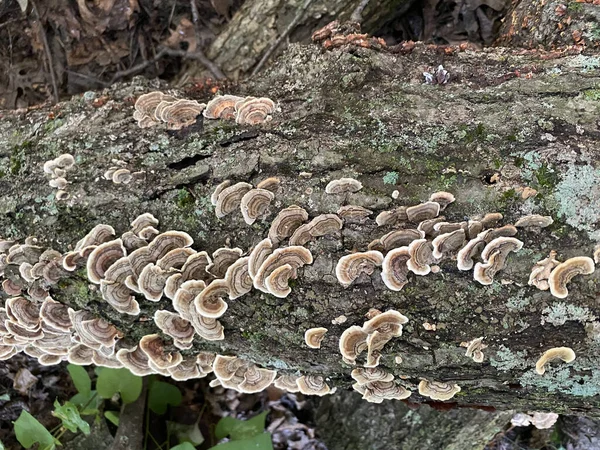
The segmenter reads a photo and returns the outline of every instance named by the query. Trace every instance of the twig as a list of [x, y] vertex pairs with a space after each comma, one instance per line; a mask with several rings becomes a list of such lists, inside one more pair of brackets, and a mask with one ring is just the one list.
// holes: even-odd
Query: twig
[[55, 104], [58, 103], [59, 99], [58, 87], [53, 65], [53, 60], [46, 34], [44, 30], [42, 21], [38, 11], [37, 6], [34, 0], [30, 0], [31, 5], [34, 12], [40, 25], [40, 32], [46, 56], [48, 67], [50, 73], [53, 91], [53, 99]]
[[110, 86], [110, 83], [105, 82], [95, 77], [66, 69], [65, 72], [69, 75], [83, 79], [97, 84], [105, 88]]
[[268, 60], [272, 54], [286, 37], [290, 34], [302, 18], [309, 6], [312, 0], [306, 0], [292, 21], [284, 31], [279, 37], [267, 50], [252, 72], [252, 76], [253, 75], [257, 74]]
[[[218, 79], [225, 79], [226, 77], [219, 67], [205, 56], [205, 55], [199, 48], [193, 53], [194, 57], [191, 59], [197, 59], [203, 65]], [[199, 41], [200, 32], [199, 23], [199, 14], [197, 6], [194, 0], [190, 0], [192, 15], [195, 31], [197, 41]]]
[[152, 58], [130, 68], [125, 70], [116, 72], [111, 79], [111, 84], [119, 79], [136, 73], [140, 71], [153, 64], [159, 60], [164, 56], [168, 54], [168, 49], [163, 49]]
[[350, 21], [358, 23], [362, 23], [362, 13], [365, 8], [368, 4], [370, 0], [362, 0], [359, 4], [355, 9], [352, 14], [350, 18]]

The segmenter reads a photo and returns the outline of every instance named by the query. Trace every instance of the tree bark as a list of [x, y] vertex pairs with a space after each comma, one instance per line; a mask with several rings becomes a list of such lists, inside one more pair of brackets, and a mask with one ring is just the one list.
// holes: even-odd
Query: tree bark
[[[369, 308], [396, 309], [410, 318], [402, 336], [387, 343], [381, 365], [413, 391], [410, 402], [426, 401], [415, 390], [421, 378], [454, 382], [463, 389], [450, 401], [460, 405], [488, 405], [499, 409], [542, 410], [599, 415], [600, 381], [597, 322], [600, 272], [572, 279], [566, 300], [526, 285], [532, 266], [554, 248], [559, 259], [592, 254], [600, 233], [600, 170], [598, 166], [598, 75], [586, 69], [589, 58], [569, 57], [549, 61], [542, 55], [519, 55], [506, 49], [449, 53], [418, 45], [410, 55], [400, 56], [365, 49], [325, 52], [315, 46], [293, 45], [269, 71], [232, 90], [239, 95], [269, 96], [282, 107], [270, 123], [249, 130], [228, 122], [204, 120], [204, 130], [171, 134], [161, 128], [139, 129], [133, 120], [132, 98], [162, 86], [140, 79], [102, 91], [95, 107], [87, 94], [52, 108], [4, 113], [1, 122], [0, 236], [21, 241], [34, 235], [42, 245], [66, 252], [97, 223], [107, 223], [123, 234], [137, 215], [148, 211], [160, 219], [159, 230], [186, 230], [195, 240], [193, 248], [210, 252], [227, 245], [248, 250], [265, 237], [278, 210], [293, 204], [306, 208], [311, 217], [336, 211], [343, 204], [357, 204], [375, 211], [363, 225], [346, 224], [339, 238], [320, 238], [309, 245], [315, 262], [301, 270], [290, 295], [283, 300], [254, 291], [232, 302], [222, 320], [226, 340], [212, 343], [196, 337], [194, 351], [203, 349], [243, 357], [282, 373], [323, 374], [333, 388], [350, 389], [352, 367], [342, 363], [337, 338], [350, 325], [362, 325]], [[372, 220], [380, 211], [427, 200], [432, 192], [450, 190], [458, 200], [443, 213], [451, 221], [460, 221], [490, 212], [501, 212], [507, 224], [530, 212], [552, 215], [555, 224], [542, 230], [518, 231], [525, 249], [510, 256], [507, 267], [490, 287], [481, 285], [449, 259], [440, 262], [440, 273], [413, 277], [399, 293], [386, 289], [378, 273], [345, 290], [336, 279], [334, 268], [340, 257], [354, 250], [366, 250], [368, 243], [391, 230]], [[143, 335], [157, 331], [151, 319], [156, 309], [172, 309], [169, 299], [154, 303], [139, 298], [142, 314], [135, 318], [114, 312], [80, 270], [51, 287], [51, 297], [77, 309], [86, 309], [114, 323], [125, 335], [125, 342], [135, 344]], [[238, 212], [217, 220], [209, 198], [216, 185], [225, 179], [255, 183], [272, 175], [283, 181], [268, 218], [248, 227]], [[70, 199], [58, 202], [41, 166], [65, 151], [76, 156], [76, 165], [67, 175]], [[572, 364], [554, 364], [542, 377], [533, 372], [536, 361], [546, 349], [561, 346], [571, 346], [578, 356]], [[124, 186], [101, 179], [114, 159], [124, 160], [129, 171], [145, 170], [147, 178]], [[365, 185], [359, 193], [345, 196], [324, 194], [327, 182], [345, 176], [356, 177]], [[468, 358], [459, 343], [483, 336], [488, 346], [483, 364]], [[451, 74], [448, 85], [424, 85], [422, 72], [441, 63]], [[320, 351], [304, 345], [304, 330], [319, 326], [329, 329]], [[5, 277], [19, 278], [16, 266], [7, 266]], [[343, 314], [348, 319], [343, 325], [332, 325], [332, 320]], [[423, 323], [437, 324], [437, 331], [427, 331]]]

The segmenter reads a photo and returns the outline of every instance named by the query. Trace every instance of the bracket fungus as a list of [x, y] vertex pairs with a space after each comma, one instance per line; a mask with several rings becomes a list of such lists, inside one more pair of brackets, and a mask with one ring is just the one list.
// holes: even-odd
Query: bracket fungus
[[438, 203], [440, 206], [440, 211], [445, 210], [447, 206], [455, 201], [454, 195], [448, 192], [441, 191], [431, 194], [429, 201]]
[[266, 259], [273, 251], [273, 243], [268, 237], [256, 244], [250, 253], [248, 263], [248, 273], [253, 280], [255, 278], [259, 268]]
[[375, 221], [378, 226], [386, 226], [388, 225], [393, 226], [407, 221], [408, 217], [406, 213], [407, 208], [405, 206], [401, 206], [388, 211], [383, 211], [377, 215]]
[[130, 349], [123, 348], [117, 351], [116, 358], [119, 362], [133, 374], [139, 376], [147, 376], [155, 372], [148, 366], [149, 359], [145, 352], [137, 345]]
[[343, 220], [350, 223], [361, 223], [374, 212], [364, 207], [353, 205], [346, 205], [340, 207], [337, 211], [337, 215]]
[[247, 191], [241, 199], [240, 207], [244, 219], [247, 224], [251, 225], [258, 219], [262, 217], [268, 213], [268, 209], [275, 196], [270, 190], [257, 188]]
[[461, 343], [461, 346], [467, 348], [465, 356], [472, 358], [476, 363], [482, 363], [484, 359], [483, 350], [488, 347], [483, 342], [484, 337], [480, 337], [472, 340], [468, 342]]
[[197, 118], [205, 108], [207, 104], [200, 103], [194, 100], [180, 99], [161, 108], [160, 113], [160, 118], [162, 121], [167, 123], [167, 128], [174, 130], [178, 130], [182, 128], [187, 127], [195, 123]]
[[440, 204], [436, 202], [429, 201], [424, 203], [406, 208], [406, 214], [409, 221], [413, 223], [419, 223], [425, 220], [432, 219], [439, 215], [440, 209]]
[[358, 367], [360, 368], [352, 369], [351, 376], [359, 385], [363, 385], [371, 382], [378, 381], [388, 382], [394, 380], [394, 375], [385, 371], [384, 369], [380, 368], [366, 368]]
[[363, 332], [370, 334], [376, 331], [383, 334], [390, 334], [393, 336], [401, 336], [402, 332], [402, 326], [408, 322], [408, 318], [397, 311], [393, 310], [388, 310], [388, 311], [378, 314], [364, 323], [362, 328]]
[[268, 236], [273, 244], [277, 244], [283, 240], [291, 236], [298, 227], [308, 220], [308, 214], [305, 209], [295, 205], [292, 205], [280, 211], [272, 222], [269, 231]]
[[522, 217], [513, 225], [518, 228], [533, 228], [531, 227], [540, 228], [544, 228], [550, 226], [554, 222], [551, 216], [543, 216], [535, 214], [533, 215], [529, 215]]
[[536, 262], [535, 266], [533, 267], [528, 281], [528, 285], [533, 285], [542, 290], [548, 290], [550, 287], [548, 280], [553, 269], [561, 263], [555, 259], [557, 252], [553, 250], [550, 252], [548, 257], [540, 261]]
[[271, 99], [265, 98], [247, 97], [235, 103], [236, 123], [240, 125], [254, 125], [271, 121], [272, 117], [271, 115], [275, 110], [275, 104]]
[[222, 316], [227, 309], [228, 305], [224, 300], [224, 298], [228, 298], [230, 290], [228, 280], [216, 280], [212, 282], [196, 296], [194, 302], [197, 313], [208, 318], [216, 319]]
[[300, 226], [296, 229], [290, 238], [289, 245], [304, 245], [314, 238], [338, 233], [343, 228], [343, 221], [335, 214], [322, 214], [312, 219], [309, 223]]
[[417, 275], [425, 276], [431, 272], [431, 267], [430, 265], [436, 261], [433, 255], [433, 246], [431, 242], [425, 239], [418, 239], [411, 242], [408, 247], [409, 260], [406, 262], [408, 270], [409, 270]]
[[205, 270], [210, 274], [217, 278], [224, 278], [228, 268], [240, 258], [244, 251], [239, 248], [218, 248], [212, 255], [213, 257], [211, 262], [206, 266]]
[[474, 264], [473, 258], [480, 254], [486, 246], [485, 240], [481, 237], [477, 236], [466, 243], [459, 251], [457, 255], [457, 268], [462, 271], [467, 271], [473, 268]]
[[408, 398], [413, 393], [392, 381], [374, 381], [361, 386], [363, 393], [363, 398], [369, 402], [374, 403], [382, 403], [383, 400], [390, 399], [402, 400]]
[[307, 395], [312, 395], [323, 396], [332, 393], [332, 391], [325, 381], [324, 377], [320, 376], [310, 375], [306, 375], [298, 378], [297, 381], [297, 385], [301, 393]]
[[285, 264], [274, 269], [264, 280], [264, 284], [268, 292], [278, 298], [284, 298], [291, 293], [291, 289], [289, 286], [289, 279], [296, 279], [296, 270], [291, 264]]
[[353, 193], [357, 192], [362, 189], [363, 186], [361, 182], [355, 179], [351, 178], [341, 178], [336, 180], [333, 180], [326, 185], [325, 192], [328, 194], [338, 194]]
[[321, 348], [321, 344], [328, 330], [328, 328], [318, 327], [316, 328], [311, 328], [306, 330], [304, 336], [306, 345], [310, 348], [317, 349]]
[[154, 315], [154, 320], [158, 328], [160, 328], [163, 333], [173, 338], [176, 344], [179, 343], [187, 344], [192, 342], [194, 337], [194, 330], [189, 321], [172, 312], [164, 310], [157, 310]]
[[558, 298], [564, 298], [568, 296], [567, 284], [577, 275], [587, 275], [593, 273], [595, 270], [595, 265], [593, 260], [588, 257], [581, 256], [571, 258], [557, 265], [552, 271], [548, 279], [549, 288], [552, 295]]
[[290, 393], [295, 393], [301, 391], [297, 383], [298, 377], [291, 375], [282, 375], [274, 380], [274, 386], [279, 389], [286, 391]]
[[571, 348], [567, 347], [557, 347], [548, 350], [545, 352], [543, 354], [536, 363], [535, 370], [537, 374], [542, 375], [545, 373], [545, 365], [553, 361], [560, 360], [566, 363], [572, 362], [576, 357], [575, 352]]
[[62, 332], [69, 333], [72, 327], [72, 323], [68, 313], [68, 307], [56, 301], [49, 297], [47, 297], [41, 305], [39, 314], [41, 319], [52, 327]]
[[217, 218], [222, 218], [231, 213], [240, 207], [242, 199], [247, 192], [254, 188], [250, 183], [240, 182], [233, 185], [219, 189], [223, 184], [223, 183], [216, 188], [221, 190], [216, 197], [215, 212]]
[[99, 245], [91, 252], [87, 260], [87, 272], [88, 278], [92, 283], [99, 284], [108, 268], [119, 259], [126, 255], [126, 250], [121, 239], [118, 239], [106, 242]]
[[158, 369], [166, 369], [178, 365], [183, 359], [182, 355], [178, 352], [166, 352], [164, 343], [161, 337], [157, 334], [150, 334], [142, 337], [139, 343], [140, 348], [147, 356], [149, 360], [149, 363], [153, 363]]
[[368, 335], [367, 340], [367, 358], [366, 363], [363, 365], [368, 368], [373, 368], [379, 366], [379, 361], [381, 357], [381, 351], [384, 347], [394, 336], [393, 334], [374, 331]]
[[474, 275], [475, 280], [484, 285], [492, 284], [494, 275], [505, 267], [507, 258], [510, 252], [517, 252], [522, 248], [523, 242], [515, 238], [509, 237], [498, 237], [488, 243], [484, 249], [481, 255], [484, 262], [475, 264]]
[[386, 251], [400, 247], [407, 246], [414, 241], [421, 239], [425, 237], [425, 233], [418, 230], [412, 229], [403, 229], [399, 230], [394, 230], [386, 234], [379, 239], [381, 243]]
[[340, 352], [343, 358], [354, 363], [356, 359], [363, 351], [367, 349], [367, 341], [368, 333], [364, 332], [361, 327], [356, 325], [348, 328], [341, 334], [339, 341], [339, 346]]
[[451, 256], [456, 253], [461, 249], [465, 242], [466, 234], [463, 228], [457, 230], [439, 235], [432, 241], [433, 251], [432, 253], [433, 257], [439, 260], [445, 257]]
[[350, 286], [363, 273], [367, 275], [372, 275], [376, 267], [381, 266], [384, 260], [382, 253], [378, 251], [368, 251], [366, 252], [359, 252], [344, 256], [340, 258], [336, 266], [336, 276], [339, 282], [345, 287]]
[[229, 299], [232, 300], [238, 298], [247, 293], [250, 292], [253, 286], [252, 279], [249, 273], [249, 257], [248, 256], [239, 259], [228, 267], [225, 275], [225, 279], [228, 283], [230, 288], [229, 295]]
[[445, 401], [451, 399], [457, 393], [461, 391], [461, 388], [456, 384], [449, 383], [445, 382], [439, 382], [423, 380], [419, 383], [418, 388], [419, 394], [431, 398], [432, 400]]
[[234, 120], [236, 116], [235, 104], [244, 99], [245, 98], [233, 95], [217, 95], [207, 103], [206, 108], [203, 112], [204, 117], [210, 119], [215, 119]]
[[400, 291], [408, 282], [407, 276], [409, 271], [407, 263], [410, 258], [409, 249], [408, 247], [400, 247], [389, 251], [383, 260], [381, 276], [386, 286], [393, 291]]
[[[278, 249], [266, 257], [264, 261], [259, 268], [253, 281], [254, 287], [266, 293], [272, 293], [266, 285], [266, 280], [276, 269], [286, 265], [291, 266], [292, 275], [295, 275], [297, 269], [307, 264], [312, 264], [313, 260], [311, 252], [303, 246], [291, 246]], [[273, 283], [276, 280], [271, 279]]]
[[99, 345], [106, 347], [113, 347], [117, 341], [123, 337], [123, 333], [121, 332], [113, 325], [101, 318], [96, 318], [88, 320], [84, 320], [79, 323], [73, 322], [73, 326], [77, 332], [82, 343], [96, 349], [99, 349]]

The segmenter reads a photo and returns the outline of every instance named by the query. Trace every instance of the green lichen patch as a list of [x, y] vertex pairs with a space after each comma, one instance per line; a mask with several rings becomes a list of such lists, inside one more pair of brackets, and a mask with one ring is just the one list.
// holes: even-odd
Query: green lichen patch
[[595, 230], [600, 219], [600, 208], [597, 207], [600, 202], [600, 170], [590, 165], [580, 166], [576, 166], [572, 165], [567, 171], [561, 181], [557, 184], [554, 195], [557, 205], [557, 214], [566, 221], [566, 223], [579, 230], [591, 232]]
[[527, 354], [525, 350], [513, 352], [508, 347], [501, 345], [494, 356], [490, 357], [490, 364], [498, 370], [504, 372], [511, 371], [517, 369], [525, 369], [529, 365], [526, 358]]
[[549, 306], [542, 310], [542, 320], [556, 326], [564, 325], [567, 321], [577, 321], [583, 323], [595, 321], [596, 317], [588, 308], [570, 304], [566, 304], [562, 302], [558, 302], [550, 306]]

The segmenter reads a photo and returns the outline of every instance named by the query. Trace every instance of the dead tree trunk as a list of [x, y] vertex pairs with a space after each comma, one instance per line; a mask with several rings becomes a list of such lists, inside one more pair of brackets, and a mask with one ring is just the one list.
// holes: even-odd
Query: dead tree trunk
[[[401, 56], [364, 49], [326, 52], [314, 46], [292, 46], [273, 68], [233, 92], [270, 97], [282, 108], [267, 125], [246, 129], [224, 121], [205, 121], [203, 130], [171, 134], [160, 128], [139, 129], [133, 120], [132, 98], [160, 86], [143, 80], [113, 86], [92, 100], [89, 94], [48, 109], [4, 113], [0, 122], [0, 236], [21, 241], [34, 235], [42, 245], [66, 252], [95, 225], [104, 222], [123, 234], [137, 215], [149, 211], [160, 220], [159, 230], [186, 230], [194, 239], [194, 249], [211, 252], [226, 245], [247, 251], [265, 237], [278, 210], [293, 204], [305, 207], [311, 216], [334, 212], [343, 204], [357, 204], [375, 212], [363, 225], [345, 225], [339, 238], [320, 238], [309, 244], [315, 262], [301, 270], [289, 296], [282, 300], [255, 290], [231, 302], [223, 319], [225, 341], [209, 342], [196, 337], [193, 348], [240, 356], [281, 372], [324, 375], [331, 386], [349, 390], [351, 366], [342, 363], [337, 338], [349, 325], [362, 325], [369, 308], [396, 309], [410, 318], [402, 336], [385, 345], [381, 365], [413, 391], [410, 402], [427, 401], [415, 391], [421, 378], [458, 383], [462, 390], [452, 401], [462, 405], [487, 405], [497, 408], [599, 414], [600, 368], [598, 321], [599, 273], [573, 278], [567, 299], [560, 299], [526, 284], [533, 265], [556, 249], [559, 259], [592, 254], [600, 233], [600, 185], [597, 74], [585, 70], [591, 58], [569, 57], [551, 61], [537, 56], [519, 56], [506, 49], [448, 54], [417, 46], [411, 55]], [[454, 260], [442, 260], [439, 273], [415, 277], [398, 293], [385, 288], [378, 273], [349, 288], [342, 288], [335, 276], [336, 261], [351, 251], [364, 251], [372, 240], [391, 230], [377, 225], [374, 218], [382, 210], [422, 202], [439, 189], [452, 192], [458, 200], [443, 213], [450, 222], [458, 222], [490, 212], [502, 212], [505, 225], [528, 213], [551, 214], [555, 224], [538, 232], [520, 230], [517, 237], [524, 242], [524, 249], [510, 256], [507, 267], [490, 287], [474, 282], [472, 272], [458, 271]], [[154, 303], [138, 298], [142, 313], [135, 318], [118, 313], [105, 303], [81, 270], [50, 287], [51, 297], [76, 309], [86, 309], [118, 326], [130, 345], [157, 329], [151, 319], [156, 309], [172, 309], [169, 299]], [[217, 221], [209, 198], [216, 185], [226, 179], [256, 183], [273, 175], [283, 180], [268, 218], [249, 227], [237, 212]], [[65, 151], [75, 155], [77, 165], [67, 174], [69, 200], [57, 201], [41, 166]], [[555, 364], [542, 376], [535, 374], [534, 365], [545, 349], [570, 346], [578, 356], [572, 364]], [[146, 179], [124, 185], [103, 180], [102, 174], [118, 158], [132, 171], [145, 171]], [[358, 193], [346, 196], [324, 194], [328, 182], [344, 176], [358, 178], [364, 186]], [[451, 74], [448, 85], [424, 85], [422, 72], [442, 63]], [[484, 362], [479, 364], [466, 356], [460, 342], [485, 337]], [[330, 329], [319, 351], [304, 345], [304, 330], [319, 326]], [[14, 266], [7, 266], [5, 277], [20, 278]], [[348, 321], [332, 326], [332, 319], [344, 315]], [[436, 324], [436, 331], [424, 329], [424, 323]]]

